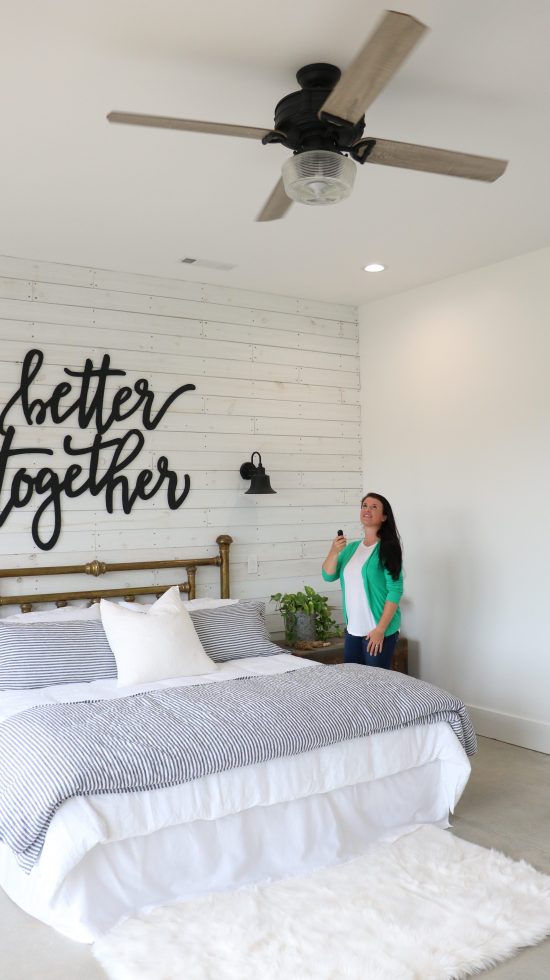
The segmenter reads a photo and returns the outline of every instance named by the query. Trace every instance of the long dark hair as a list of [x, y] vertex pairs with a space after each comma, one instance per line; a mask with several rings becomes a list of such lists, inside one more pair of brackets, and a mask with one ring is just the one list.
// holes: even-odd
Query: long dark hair
[[386, 519], [382, 524], [378, 532], [380, 543], [379, 558], [381, 563], [396, 581], [399, 577], [402, 569], [402, 544], [390, 503], [384, 496], [375, 492], [369, 492], [361, 499], [361, 506], [367, 497], [376, 498], [382, 505], [384, 515]]

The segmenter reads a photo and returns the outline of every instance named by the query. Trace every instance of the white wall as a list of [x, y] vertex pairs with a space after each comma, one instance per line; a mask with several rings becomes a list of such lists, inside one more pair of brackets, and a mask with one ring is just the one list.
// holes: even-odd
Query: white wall
[[[64, 379], [63, 368], [81, 369], [87, 356], [97, 365], [105, 352], [112, 355], [112, 366], [124, 369], [128, 375], [110, 389], [146, 377], [160, 401], [181, 384], [194, 382], [197, 391], [183, 395], [170, 409], [157, 430], [146, 433], [146, 443], [132, 476], [164, 452], [178, 474], [190, 473], [192, 491], [179, 510], [169, 511], [162, 489], [153, 500], [138, 503], [130, 516], [106, 513], [102, 497], [83, 496], [63, 501], [63, 529], [54, 551], [40, 552], [33, 544], [29, 525], [39, 499], [12, 513], [0, 531], [3, 567], [84, 562], [94, 557], [110, 562], [197, 556], [216, 553], [215, 537], [222, 532], [232, 534], [232, 595], [267, 598], [274, 591], [295, 591], [306, 582], [328, 591], [320, 576], [320, 563], [337, 528], [355, 518], [361, 483], [358, 336], [357, 311], [351, 308], [176, 280], [167, 280], [3, 257], [0, 261], [0, 405], [4, 405], [17, 386], [24, 354], [34, 346], [43, 350], [46, 361], [32, 389], [44, 399]], [[28, 426], [20, 409], [14, 408], [8, 420], [17, 424], [16, 445], [55, 447], [54, 468], [63, 473], [69, 462], [62, 449], [62, 436], [68, 431], [80, 445], [89, 444], [94, 433], [80, 430], [72, 417], [65, 425]], [[238, 467], [258, 450], [277, 494], [272, 496], [248, 496]], [[16, 468], [26, 464], [32, 473], [45, 464], [43, 458], [18, 457], [10, 466], [0, 500], [4, 502]], [[217, 594], [219, 576], [216, 569], [206, 569], [197, 584], [202, 593]], [[39, 588], [34, 578], [2, 584], [4, 591], [13, 593]], [[151, 572], [113, 582], [118, 585], [151, 581]], [[136, 424], [136, 417], [116, 426], [117, 436]], [[258, 559], [257, 572], [248, 572], [248, 558]], [[168, 572], [157, 581], [174, 581], [174, 572]], [[91, 583], [86, 579], [71, 588], [86, 588]], [[272, 616], [269, 623], [276, 629], [280, 620]], [[70, 586], [55, 579], [55, 588]]]
[[478, 732], [550, 753], [550, 645], [548, 636], [550, 525], [550, 384], [550, 249], [545, 249], [368, 305], [359, 310], [364, 454], [366, 487], [384, 492], [394, 504], [405, 547], [406, 584], [404, 628], [418, 654], [419, 676], [457, 692], [471, 707]]

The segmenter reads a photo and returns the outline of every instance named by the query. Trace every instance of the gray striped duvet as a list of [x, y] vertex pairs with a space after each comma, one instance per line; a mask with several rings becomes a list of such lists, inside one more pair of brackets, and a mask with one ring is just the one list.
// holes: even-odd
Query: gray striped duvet
[[109, 700], [51, 704], [34, 707], [16, 714], [0, 725], [0, 839], [12, 849], [20, 866], [29, 873], [39, 857], [49, 824], [58, 806], [73, 796], [131, 792], [173, 786], [213, 773], [315, 749], [344, 740], [413, 725], [447, 720], [468, 754], [474, 754], [477, 742], [466, 709], [457, 698], [431, 685], [393, 672], [353, 665], [300, 668], [283, 674], [240, 678], [212, 684], [170, 688]]

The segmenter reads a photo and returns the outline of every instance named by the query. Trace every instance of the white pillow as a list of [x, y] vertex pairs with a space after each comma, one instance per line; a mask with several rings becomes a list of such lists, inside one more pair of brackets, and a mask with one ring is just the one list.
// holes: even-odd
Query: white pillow
[[[237, 599], [226, 599], [204, 598], [189, 600], [185, 600], [180, 597], [180, 601], [187, 611], [199, 610], [222, 607], [222, 606], [235, 604], [240, 601]], [[122, 601], [117, 604], [124, 608], [139, 613], [148, 612], [151, 607], [151, 603], [136, 601], [132, 602]]]
[[238, 599], [227, 599], [205, 598], [197, 598], [199, 599], [187, 600], [188, 601], [182, 600], [184, 602], [184, 606], [188, 611], [222, 607], [228, 605], [232, 605], [238, 602]]
[[117, 665], [118, 687], [177, 677], [204, 674], [216, 670], [216, 666], [206, 654], [191, 620], [180, 599], [178, 587], [172, 587], [152, 605], [147, 607], [144, 615], [134, 616], [135, 610], [122, 608], [120, 604], [102, 599], [100, 603], [101, 616], [106, 635]]
[[2, 619], [2, 622], [11, 623], [50, 622], [64, 620], [69, 621], [86, 621], [90, 620], [99, 621], [101, 617], [99, 608], [99, 604], [95, 603], [87, 607], [77, 607], [72, 605], [56, 608], [13, 614]]

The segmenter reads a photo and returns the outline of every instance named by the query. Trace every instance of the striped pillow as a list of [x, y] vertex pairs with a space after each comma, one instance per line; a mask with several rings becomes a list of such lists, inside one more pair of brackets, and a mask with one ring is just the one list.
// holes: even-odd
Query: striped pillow
[[16, 623], [8, 624], [0, 621], [0, 690], [31, 689], [70, 683], [88, 683], [95, 680], [117, 678], [116, 664], [101, 621], [79, 621]]
[[251, 657], [276, 655], [285, 652], [270, 640], [265, 621], [265, 604], [255, 600], [246, 600], [222, 607], [199, 610], [190, 610], [189, 614], [206, 653], [215, 663]]

